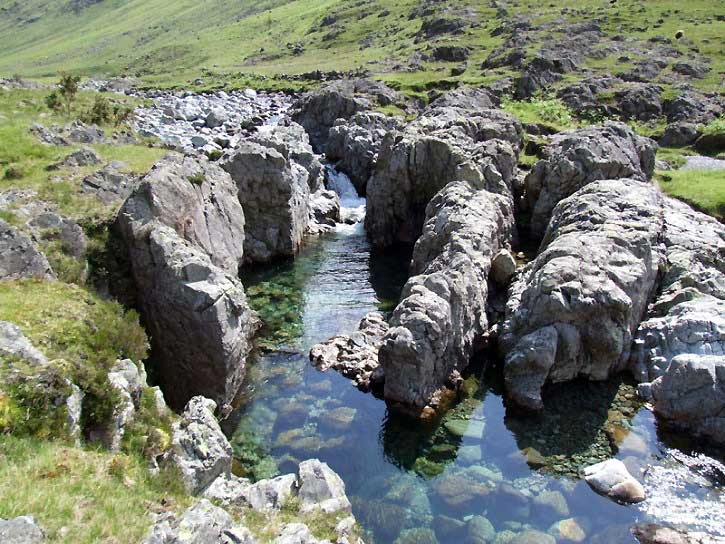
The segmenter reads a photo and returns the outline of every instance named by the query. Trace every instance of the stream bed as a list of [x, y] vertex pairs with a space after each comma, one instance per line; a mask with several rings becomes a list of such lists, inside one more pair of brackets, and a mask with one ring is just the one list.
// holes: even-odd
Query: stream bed
[[[388, 412], [384, 401], [359, 391], [334, 371], [322, 373], [309, 364], [309, 348], [337, 334], [352, 332], [366, 312], [393, 310], [406, 278], [409, 250], [382, 255], [372, 254], [360, 222], [310, 240], [295, 260], [249, 269], [241, 276], [251, 303], [265, 321], [259, 349], [250, 361], [245, 386], [238, 409], [224, 425], [235, 451], [235, 472], [256, 480], [294, 471], [300, 460], [319, 457], [343, 478], [357, 518], [371, 541], [378, 544], [480, 542], [552, 543], [556, 542], [635, 543], [629, 529], [636, 522], [660, 522], [725, 537], [725, 466], [717, 459], [693, 450], [690, 444], [657, 428], [653, 414], [637, 399], [635, 385], [624, 378], [601, 383], [568, 383], [547, 390], [547, 410], [540, 416], [518, 416], [505, 408], [500, 373], [484, 360], [475, 362], [465, 379], [463, 399], [437, 423], [425, 425]], [[583, 467], [613, 457], [621, 458], [635, 476], [643, 480], [649, 499], [638, 506], [621, 506], [595, 493], [577, 476]], [[360, 217], [364, 212], [364, 201], [350, 192], [344, 177], [330, 183], [342, 197], [345, 213]]]

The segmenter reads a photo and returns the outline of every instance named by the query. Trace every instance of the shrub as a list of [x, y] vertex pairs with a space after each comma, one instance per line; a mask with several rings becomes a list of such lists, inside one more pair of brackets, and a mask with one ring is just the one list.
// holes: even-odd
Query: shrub
[[71, 115], [72, 107], [78, 92], [78, 85], [80, 81], [80, 77], [64, 73], [61, 73], [61, 77], [58, 85], [60, 94], [63, 98], [65, 105], [68, 117]]
[[90, 124], [105, 124], [110, 122], [114, 116], [109, 102], [103, 95], [97, 94], [90, 108], [81, 114], [81, 120]]
[[45, 102], [47, 107], [52, 110], [56, 112], [60, 111], [63, 106], [63, 102], [60, 96], [58, 91], [54, 91], [46, 97]]

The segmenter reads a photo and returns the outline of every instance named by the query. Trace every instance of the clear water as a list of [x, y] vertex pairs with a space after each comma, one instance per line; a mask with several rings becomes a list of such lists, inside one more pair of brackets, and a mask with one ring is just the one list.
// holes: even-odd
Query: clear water
[[[483, 371], [485, 360], [473, 365], [461, 402], [440, 421], [427, 426], [389, 413], [383, 401], [355, 389], [350, 382], [333, 371], [321, 373], [309, 365], [309, 347], [336, 334], [353, 331], [361, 317], [371, 311], [390, 311], [395, 305], [406, 277], [409, 252], [402, 250], [386, 255], [372, 254], [360, 222], [309, 242], [296, 260], [248, 270], [243, 277], [251, 302], [266, 322], [260, 349], [250, 366], [239, 409], [225, 424], [234, 446], [238, 473], [258, 479], [293, 471], [300, 460], [316, 457], [328, 463], [344, 480], [357, 519], [375, 544], [479, 542], [548, 542], [538, 531], [557, 536], [556, 542], [633, 543], [629, 528], [637, 521], [669, 522], [725, 536], [725, 496], [715, 460], [705, 456], [699, 466], [689, 455], [691, 447], [657, 429], [652, 414], [637, 402], [633, 385], [619, 379], [600, 384], [578, 383], [551, 388], [546, 394], [547, 411], [540, 417], [520, 417], [506, 408], [497, 370]], [[634, 474], [652, 465], [644, 479], [651, 500], [639, 506], [620, 506], [592, 492], [577, 474], [582, 467], [615, 456], [624, 460]], [[346, 205], [363, 205], [358, 201], [346, 200]]]

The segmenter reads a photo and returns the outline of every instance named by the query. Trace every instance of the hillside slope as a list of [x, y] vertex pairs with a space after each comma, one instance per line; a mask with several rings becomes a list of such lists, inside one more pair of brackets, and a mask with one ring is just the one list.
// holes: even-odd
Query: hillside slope
[[[483, 83], [507, 75], [508, 68], [484, 69], [481, 63], [508, 38], [501, 30], [502, 24], [523, 16], [542, 30], [524, 45], [527, 55], [566, 34], [577, 23], [594, 20], [606, 35], [638, 45], [631, 55], [609, 54], [605, 51], [595, 59], [587, 58], [586, 67], [597, 73], [625, 69], [653, 52], [646, 44], [667, 41], [686, 59], [698, 54], [710, 62], [708, 73], [693, 83], [704, 90], [716, 90], [722, 83], [725, 27], [721, 3], [710, 0], [692, 0], [684, 11], [678, 0], [660, 0], [656, 2], [583, 0], [548, 3], [526, 0], [516, 2], [411, 0], [298, 0], [290, 2], [279, 0], [212, 0], [207, 2], [148, 0], [1, 0], [0, 5], [0, 76], [52, 77], [61, 69], [88, 75], [135, 75], [157, 86], [187, 85], [202, 74], [216, 86], [236, 86], [250, 83], [250, 78], [276, 76], [279, 87], [294, 87], [285, 74], [301, 74], [313, 71], [348, 71], [362, 68], [405, 89], [422, 90], [427, 86]], [[450, 73], [456, 63], [437, 60], [430, 52], [441, 43], [471, 48], [467, 66]], [[675, 40], [676, 31], [682, 31], [686, 39]], [[258, 86], [275, 86], [269, 81], [258, 81]]]

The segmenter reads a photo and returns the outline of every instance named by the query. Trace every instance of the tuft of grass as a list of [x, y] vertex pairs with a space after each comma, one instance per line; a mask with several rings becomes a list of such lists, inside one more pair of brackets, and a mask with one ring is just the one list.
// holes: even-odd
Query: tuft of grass
[[[180, 511], [191, 503], [174, 475], [163, 471], [155, 477], [148, 471], [146, 461], [138, 455], [113, 454], [108, 452], [74, 448], [62, 443], [0, 434], [0, 519], [30, 514], [34, 515], [52, 543], [73, 542], [80, 544], [89, 544], [99, 542], [140, 542], [148, 532], [153, 522], [150, 514], [154, 512]], [[2, 417], [2, 397], [0, 397], [0, 417]]]
[[201, 186], [206, 180], [205, 175], [201, 172], [199, 173], [193, 174], [187, 177], [188, 181], [194, 185]]
[[552, 96], [541, 95], [526, 101], [519, 101], [505, 98], [502, 102], [502, 108], [517, 117], [522, 123], [544, 125], [559, 131], [575, 128], [577, 124], [572, 113], [566, 105], [559, 99]]
[[662, 189], [668, 194], [681, 200], [706, 213], [715, 217], [721, 221], [725, 220], [725, 170], [676, 170], [658, 173], [657, 179]]

